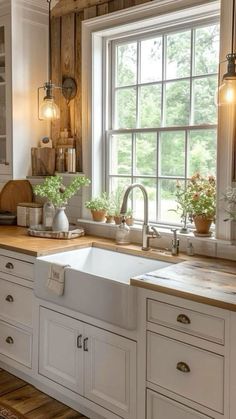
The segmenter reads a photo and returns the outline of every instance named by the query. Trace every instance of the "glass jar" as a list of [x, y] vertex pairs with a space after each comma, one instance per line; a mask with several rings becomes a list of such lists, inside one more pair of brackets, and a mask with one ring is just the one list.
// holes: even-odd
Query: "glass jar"
[[130, 244], [130, 229], [127, 225], [125, 221], [125, 220], [124, 216], [121, 223], [117, 228], [115, 241], [116, 239], [116, 244], [125, 245]]
[[55, 209], [54, 205], [50, 202], [46, 202], [43, 207], [43, 225], [46, 229], [48, 228], [52, 228], [53, 219], [55, 214]]
[[64, 150], [63, 148], [59, 148], [57, 149], [56, 166], [56, 171], [60, 173], [66, 172], [65, 171], [65, 155]]

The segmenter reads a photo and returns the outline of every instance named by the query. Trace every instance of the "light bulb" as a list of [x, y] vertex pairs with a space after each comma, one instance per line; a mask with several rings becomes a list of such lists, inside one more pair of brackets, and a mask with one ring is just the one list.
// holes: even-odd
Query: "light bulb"
[[53, 97], [49, 98], [45, 97], [43, 101], [40, 106], [39, 111], [39, 118], [42, 120], [52, 120], [59, 119], [60, 117], [60, 110], [58, 106], [56, 104]]
[[236, 103], [236, 79], [225, 79], [219, 88], [218, 99], [218, 104], [219, 106], [228, 105], [235, 105]]

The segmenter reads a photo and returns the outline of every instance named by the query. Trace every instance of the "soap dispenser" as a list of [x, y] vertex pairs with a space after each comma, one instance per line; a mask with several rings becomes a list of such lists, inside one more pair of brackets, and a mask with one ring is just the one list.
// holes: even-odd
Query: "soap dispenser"
[[122, 217], [122, 219], [121, 224], [117, 227], [115, 241], [116, 239], [116, 244], [123, 245], [131, 244], [130, 243], [130, 229], [128, 225], [127, 225], [125, 221], [125, 217]]

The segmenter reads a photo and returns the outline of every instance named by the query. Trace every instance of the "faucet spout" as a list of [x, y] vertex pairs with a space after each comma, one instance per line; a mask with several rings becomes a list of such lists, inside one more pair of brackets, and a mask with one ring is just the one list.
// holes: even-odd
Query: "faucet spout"
[[144, 207], [144, 220], [142, 230], [142, 250], [146, 251], [150, 249], [149, 242], [150, 238], [156, 238], [160, 237], [160, 233], [156, 230], [158, 229], [152, 227], [152, 233], [151, 231], [148, 220], [148, 196], [147, 192], [145, 188], [142, 184], [136, 183], [134, 183], [129, 186], [126, 190], [123, 198], [123, 202], [121, 207], [120, 214], [123, 215], [127, 212], [127, 208], [128, 198], [131, 191], [135, 188], [139, 188], [141, 191], [143, 195]]

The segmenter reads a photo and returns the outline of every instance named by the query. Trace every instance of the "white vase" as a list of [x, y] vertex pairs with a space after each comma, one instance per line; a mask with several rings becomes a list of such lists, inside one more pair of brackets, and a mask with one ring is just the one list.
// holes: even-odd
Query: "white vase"
[[56, 209], [56, 212], [53, 219], [52, 228], [53, 231], [58, 231], [67, 232], [69, 229], [69, 222], [66, 214], [65, 213], [65, 207], [61, 207]]

